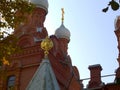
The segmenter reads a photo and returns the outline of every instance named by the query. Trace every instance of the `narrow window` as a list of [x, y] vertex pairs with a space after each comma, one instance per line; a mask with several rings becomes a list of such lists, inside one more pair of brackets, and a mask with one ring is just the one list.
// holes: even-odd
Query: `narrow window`
[[15, 82], [15, 76], [13, 75], [14, 76], [9, 76], [8, 79], [7, 86], [7, 90], [14, 90]]

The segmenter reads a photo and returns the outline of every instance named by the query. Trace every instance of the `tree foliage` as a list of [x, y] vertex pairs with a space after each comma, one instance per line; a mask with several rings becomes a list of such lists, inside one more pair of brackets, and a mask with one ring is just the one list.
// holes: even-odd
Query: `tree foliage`
[[[1, 18], [0, 27], [9, 27], [13, 28], [17, 25], [16, 24], [18, 25], [25, 20], [25, 17], [24, 15], [27, 11], [27, 13], [31, 13], [32, 9], [33, 11], [34, 5], [28, 2], [28, 0], [0, 0], [0, 10]], [[19, 15], [17, 14], [19, 11]]]
[[15, 53], [19, 51], [20, 49], [17, 45], [17, 39], [13, 34], [7, 35], [9, 36], [3, 37], [6, 35], [3, 35], [7, 32], [3, 32], [0, 36], [0, 66], [3, 64], [9, 65], [10, 60], [10, 56]]
[[18, 25], [26, 20], [25, 14], [27, 13], [30, 14], [34, 8], [34, 5], [29, 2], [27, 1], [29, 0], [0, 0], [0, 66], [4, 64], [10, 64], [7, 61], [11, 62], [10, 61], [9, 56], [10, 58], [10, 56], [18, 51], [19, 51], [19, 47], [17, 45], [17, 38], [12, 34], [10, 34], [6, 32], [6, 28], [8, 29], [13, 28], [11, 29], [16, 29], [14, 28], [18, 26]]
[[112, 10], [115, 11], [119, 9], [120, 5], [120, 0], [118, 2], [114, 0], [111, 0], [108, 4], [108, 6], [101, 11], [106, 12], [107, 12], [109, 8], [110, 6]]

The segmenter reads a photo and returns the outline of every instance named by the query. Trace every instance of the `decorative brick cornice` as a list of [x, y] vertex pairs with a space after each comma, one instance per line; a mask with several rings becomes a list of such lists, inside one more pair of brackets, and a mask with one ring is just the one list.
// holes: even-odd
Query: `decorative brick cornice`
[[18, 58], [28, 56], [34, 55], [38, 54], [43, 55], [43, 51], [40, 47], [40, 45], [36, 45], [38, 46], [33, 46], [25, 48], [22, 49], [20, 53], [15, 53], [17, 54], [12, 55], [12, 58]]

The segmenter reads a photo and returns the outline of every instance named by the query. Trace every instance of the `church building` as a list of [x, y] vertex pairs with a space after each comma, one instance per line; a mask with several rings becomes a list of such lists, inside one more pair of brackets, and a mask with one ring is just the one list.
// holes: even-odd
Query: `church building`
[[30, 2], [36, 5], [36, 6], [32, 13], [26, 17], [27, 21], [18, 26], [14, 32], [14, 35], [18, 37], [18, 45], [22, 48], [22, 52], [14, 54], [11, 58], [12, 60], [11, 64], [9, 66], [5, 66], [1, 67], [2, 71], [6, 73], [3, 73], [5, 74], [0, 76], [0, 90], [81, 90], [81, 85], [79, 73], [77, 67], [72, 65], [71, 59], [67, 52], [69, 41], [70, 43], [70, 32], [64, 25], [64, 11], [62, 8], [62, 19], [60, 27], [56, 30], [54, 35], [48, 36], [48, 30], [44, 27], [44, 23], [46, 16], [48, 12], [48, 0], [30, 0]]
[[48, 7], [49, 5], [48, 0], [28, 0], [35, 5], [35, 7], [32, 13], [26, 15], [26, 22], [22, 23], [18, 26], [14, 32], [14, 35], [18, 38], [18, 42], [17, 43], [22, 49], [22, 51], [11, 56], [10, 59], [12, 59], [12, 61], [9, 66], [5, 65], [4, 65], [0, 67], [1, 72], [0, 79], [0, 90], [120, 90], [120, 16], [117, 17], [115, 25], [115, 35], [117, 36], [118, 44], [118, 48], [119, 52], [118, 59], [119, 66], [116, 71], [115, 77], [115, 81], [113, 83], [105, 84], [102, 82], [101, 77], [102, 66], [99, 64], [94, 65], [90, 65], [88, 68], [90, 71], [90, 79], [86, 88], [83, 87], [82, 81], [80, 78], [79, 72], [77, 68], [77, 67], [72, 65], [72, 61], [69, 54], [68, 53], [68, 45], [70, 41], [71, 32], [65, 27], [64, 22], [64, 9], [62, 9], [62, 14], [61, 25], [56, 29], [54, 34], [49, 36], [48, 35], [48, 30], [44, 26], [44, 22], [46, 18], [46, 16], [48, 12]]

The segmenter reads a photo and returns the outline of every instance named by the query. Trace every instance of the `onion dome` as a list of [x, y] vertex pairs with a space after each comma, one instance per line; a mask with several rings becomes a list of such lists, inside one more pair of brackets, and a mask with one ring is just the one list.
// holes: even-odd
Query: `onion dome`
[[63, 24], [63, 22], [60, 27], [55, 31], [55, 36], [58, 38], [64, 38], [68, 40], [70, 40], [70, 32]]
[[30, 2], [36, 5], [36, 7], [38, 7], [42, 8], [48, 12], [48, 0], [29, 0]]
[[61, 26], [55, 31], [55, 36], [58, 38], [64, 38], [68, 40], [69, 42], [70, 38], [70, 31], [65, 27], [63, 23], [64, 21], [64, 9], [62, 7], [61, 11], [62, 9], [62, 19], [61, 17], [62, 22]]

